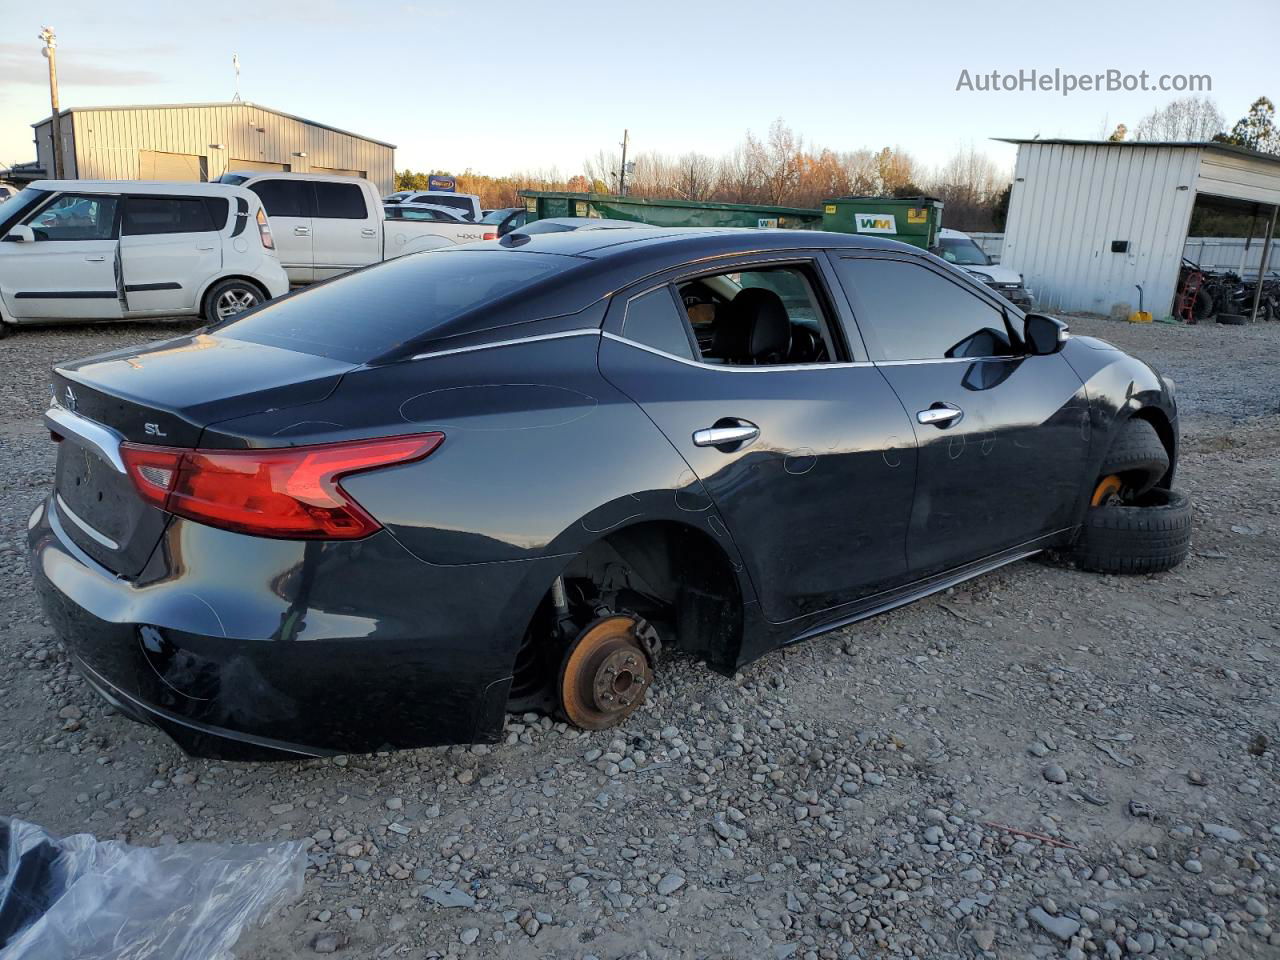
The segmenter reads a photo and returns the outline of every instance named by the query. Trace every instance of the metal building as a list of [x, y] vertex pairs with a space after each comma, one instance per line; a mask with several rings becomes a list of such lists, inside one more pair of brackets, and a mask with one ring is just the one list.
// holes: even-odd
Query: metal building
[[1138, 284], [1143, 288], [1146, 309], [1160, 316], [1172, 313], [1184, 248], [1196, 199], [1252, 212], [1274, 233], [1276, 209], [1280, 202], [1280, 157], [1214, 142], [1176, 143], [1006, 139], [1019, 146], [1000, 262], [1022, 272], [1042, 309], [1126, 315], [1138, 308]]
[[[223, 103], [74, 108], [59, 113], [65, 177], [85, 179], [212, 181], [228, 171], [243, 170], [342, 174], [369, 178], [384, 194], [394, 190], [394, 146], [253, 103], [235, 101]], [[38, 165], [48, 177], [53, 177], [52, 116], [34, 124]]]

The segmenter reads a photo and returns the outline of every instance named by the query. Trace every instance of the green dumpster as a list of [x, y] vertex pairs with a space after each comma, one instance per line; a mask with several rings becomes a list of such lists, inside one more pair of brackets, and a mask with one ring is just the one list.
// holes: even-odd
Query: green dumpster
[[938, 231], [941, 225], [943, 202], [935, 198], [927, 197], [894, 198], [890, 197], [862, 196], [833, 198], [824, 201], [822, 229], [829, 231], [884, 236], [927, 249], [936, 246]]
[[519, 192], [531, 220], [559, 217], [594, 217], [635, 221], [649, 225], [669, 227], [736, 227], [802, 229], [821, 229], [823, 215], [821, 210], [775, 206], [660, 199], [602, 194], [525, 190]]

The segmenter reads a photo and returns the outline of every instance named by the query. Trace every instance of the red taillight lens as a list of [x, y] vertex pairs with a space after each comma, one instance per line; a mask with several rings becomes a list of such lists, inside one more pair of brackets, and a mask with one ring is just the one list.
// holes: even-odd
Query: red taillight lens
[[497, 239], [498, 235], [496, 232], [487, 232], [483, 233], [483, 240], [490, 240]]
[[273, 237], [266, 214], [264, 209], [259, 208], [256, 217], [256, 221], [258, 225], [262, 245], [266, 249], [274, 249], [274, 242]]
[[130, 476], [142, 497], [163, 510], [210, 525], [249, 534], [286, 539], [358, 539], [378, 531], [381, 525], [340, 488], [340, 479], [355, 473], [422, 460], [439, 446], [445, 436], [439, 432], [398, 437], [285, 448], [222, 451], [175, 449], [128, 443], [121, 448]]

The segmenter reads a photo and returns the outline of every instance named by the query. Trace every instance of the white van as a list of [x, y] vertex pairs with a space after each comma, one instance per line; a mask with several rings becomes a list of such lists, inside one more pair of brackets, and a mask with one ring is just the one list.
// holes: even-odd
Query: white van
[[220, 320], [288, 292], [288, 279], [276, 256], [269, 223], [258, 196], [247, 190], [219, 184], [49, 180], [36, 182], [0, 204], [0, 337], [11, 323], [130, 319], [162, 316], [199, 315], [210, 321]]

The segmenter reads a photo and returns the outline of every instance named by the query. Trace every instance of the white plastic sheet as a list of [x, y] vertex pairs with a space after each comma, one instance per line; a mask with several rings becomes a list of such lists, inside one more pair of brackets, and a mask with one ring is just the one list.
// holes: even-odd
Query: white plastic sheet
[[298, 842], [250, 845], [190, 843], [141, 848], [116, 841], [99, 841], [86, 833], [59, 839], [33, 824], [0, 816], [0, 960], [225, 960], [245, 927], [301, 895], [306, 863], [305, 844]]

